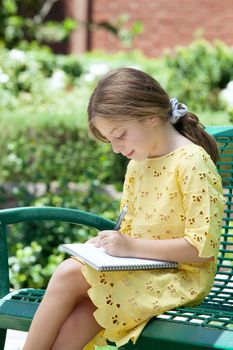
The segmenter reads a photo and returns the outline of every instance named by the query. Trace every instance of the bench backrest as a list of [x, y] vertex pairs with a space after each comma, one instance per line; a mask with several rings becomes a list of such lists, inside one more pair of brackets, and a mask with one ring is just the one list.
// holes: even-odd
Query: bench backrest
[[232, 208], [233, 200], [233, 127], [227, 127], [223, 128], [219, 127], [210, 127], [206, 130], [214, 136], [219, 145], [220, 155], [220, 159], [217, 164], [218, 170], [222, 177], [224, 190], [224, 195], [226, 202], [222, 225], [222, 231], [220, 247], [218, 258], [218, 267], [214, 285], [206, 300], [210, 307], [213, 305], [218, 304], [218, 308], [222, 306], [225, 310], [233, 306], [233, 206]]

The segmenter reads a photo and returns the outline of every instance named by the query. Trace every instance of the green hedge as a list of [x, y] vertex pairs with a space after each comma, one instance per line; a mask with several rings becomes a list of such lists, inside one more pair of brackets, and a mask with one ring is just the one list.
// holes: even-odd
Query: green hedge
[[[0, 142], [1, 146], [0, 165], [2, 170], [0, 177], [2, 181], [15, 183], [19, 180], [24, 183], [36, 183], [41, 182], [49, 186], [54, 181], [58, 181], [62, 183], [72, 182], [77, 183], [89, 183], [95, 180], [104, 183], [115, 183], [123, 180], [123, 167], [126, 163], [123, 158], [113, 153], [109, 144], [97, 143], [89, 138], [86, 128], [78, 125], [67, 125], [62, 121], [55, 123], [49, 121], [43, 126], [23, 129], [15, 129], [8, 139], [2, 137]], [[2, 134], [6, 137], [6, 130]]]

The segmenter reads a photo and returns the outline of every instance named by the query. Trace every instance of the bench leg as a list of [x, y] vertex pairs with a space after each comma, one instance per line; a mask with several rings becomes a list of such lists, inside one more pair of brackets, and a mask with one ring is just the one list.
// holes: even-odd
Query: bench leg
[[6, 337], [6, 334], [7, 330], [5, 329], [0, 329], [0, 350], [4, 350], [5, 341]]

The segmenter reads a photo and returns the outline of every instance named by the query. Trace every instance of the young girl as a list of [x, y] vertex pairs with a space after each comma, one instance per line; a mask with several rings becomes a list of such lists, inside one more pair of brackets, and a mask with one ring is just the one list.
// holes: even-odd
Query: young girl
[[153, 317], [171, 309], [184, 305], [198, 305], [210, 291], [214, 279], [224, 201], [222, 192], [221, 179], [214, 164], [219, 156], [215, 140], [205, 132], [197, 117], [188, 111], [187, 107], [169, 96], [153, 78], [138, 70], [130, 68], [121, 68], [110, 72], [100, 80], [90, 100], [88, 110], [90, 131], [97, 139], [111, 143], [114, 152], [121, 153], [130, 160], [126, 175], [121, 206], [128, 204], [129, 208], [120, 231], [101, 231], [91, 242], [99, 247], [103, 247], [110, 255], [156, 259], [179, 262], [178, 269], [107, 272], [100, 272], [72, 258], [65, 261], [59, 266], [50, 281], [45, 295], [32, 323], [24, 350], [67, 350], [94, 349], [94, 344], [104, 345], [106, 338], [120, 346], [131, 340], [135, 342], [148, 321]]

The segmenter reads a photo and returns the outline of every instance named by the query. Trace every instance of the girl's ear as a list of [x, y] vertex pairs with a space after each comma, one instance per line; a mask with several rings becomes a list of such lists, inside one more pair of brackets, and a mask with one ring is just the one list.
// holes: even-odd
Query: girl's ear
[[148, 119], [148, 120], [151, 126], [154, 127], [160, 124], [160, 119], [158, 117], [154, 116], [149, 118]]

